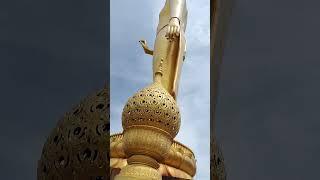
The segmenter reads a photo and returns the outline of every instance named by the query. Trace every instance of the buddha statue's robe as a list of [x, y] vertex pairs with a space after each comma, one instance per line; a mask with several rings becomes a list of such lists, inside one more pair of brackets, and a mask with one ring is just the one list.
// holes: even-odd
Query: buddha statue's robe
[[[153, 56], [153, 77], [155, 82], [156, 75], [161, 73], [160, 81], [163, 87], [176, 99], [178, 92], [179, 83], [182, 65], [185, 57], [186, 49], [186, 45], [185, 32], [187, 21], [187, 13], [186, 0], [166, 0], [165, 4], [161, 11], [159, 15], [159, 23], [157, 29], [157, 33], [154, 45]], [[166, 35], [168, 31], [169, 23], [173, 18], [177, 18], [179, 22], [180, 29], [177, 36], [173, 39], [168, 38]]]

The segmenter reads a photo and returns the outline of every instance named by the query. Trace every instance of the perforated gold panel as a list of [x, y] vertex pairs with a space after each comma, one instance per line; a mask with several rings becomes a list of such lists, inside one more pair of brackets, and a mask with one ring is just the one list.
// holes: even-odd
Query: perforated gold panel
[[105, 88], [86, 98], [77, 106], [69, 112], [65, 114], [63, 118], [59, 121], [57, 125], [48, 138], [43, 148], [41, 159], [39, 160], [38, 167], [38, 180], [92, 180], [90, 179], [97, 180], [108, 179], [109, 171], [109, 93], [106, 88]]
[[172, 138], [176, 136], [179, 130], [180, 126], [180, 112], [175, 100], [173, 98], [161, 85], [157, 83], [153, 83], [153, 84], [137, 92], [134, 96], [130, 98], [124, 108], [122, 115], [122, 123], [125, 130], [133, 126], [143, 125], [146, 126], [151, 126], [163, 130], [169, 134]]

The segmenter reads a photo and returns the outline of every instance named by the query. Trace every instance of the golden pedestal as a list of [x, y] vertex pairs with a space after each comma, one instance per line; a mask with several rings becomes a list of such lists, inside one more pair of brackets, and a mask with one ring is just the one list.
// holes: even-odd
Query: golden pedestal
[[180, 125], [180, 115], [178, 107], [175, 100], [173, 98], [159, 83], [154, 83], [149, 86], [141, 90], [129, 99], [123, 110], [122, 117], [122, 124], [124, 129], [123, 144], [124, 151], [128, 157], [128, 165], [122, 169], [120, 173], [116, 178], [118, 180], [131, 178], [142, 179], [161, 179], [161, 176], [158, 171], [159, 163], [162, 163], [169, 152], [174, 138], [178, 133]]

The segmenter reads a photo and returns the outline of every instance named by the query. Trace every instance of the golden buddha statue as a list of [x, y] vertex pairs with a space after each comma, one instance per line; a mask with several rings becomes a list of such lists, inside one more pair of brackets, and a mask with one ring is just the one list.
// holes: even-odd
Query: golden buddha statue
[[[182, 64], [184, 59], [186, 48], [185, 31], [186, 27], [187, 15], [186, 0], [166, 0], [165, 4], [159, 15], [159, 21], [156, 38], [154, 45], [154, 50], [149, 49], [145, 40], [140, 41], [145, 53], [153, 56], [153, 83], [139, 91], [129, 98], [122, 111], [122, 126], [124, 130], [121, 134], [114, 136], [111, 140], [110, 148], [111, 152], [111, 166], [113, 168], [111, 173], [115, 180], [161, 180], [163, 176], [174, 177], [182, 179], [192, 179], [196, 172], [196, 166], [195, 157], [190, 149], [174, 140], [180, 129], [181, 117], [179, 109], [176, 100]], [[120, 172], [115, 171], [115, 168], [121, 168]]]
[[159, 15], [159, 23], [157, 28], [157, 32], [156, 39], [154, 45], [154, 50], [150, 50], [147, 45], [145, 40], [141, 40], [140, 42], [146, 54], [153, 55], [153, 77], [154, 81], [159, 81], [164, 88], [176, 99], [178, 91], [179, 83], [180, 76], [182, 63], [184, 59], [186, 50], [186, 46], [185, 31], [187, 23], [187, 13], [186, 0], [166, 0], [165, 4]]

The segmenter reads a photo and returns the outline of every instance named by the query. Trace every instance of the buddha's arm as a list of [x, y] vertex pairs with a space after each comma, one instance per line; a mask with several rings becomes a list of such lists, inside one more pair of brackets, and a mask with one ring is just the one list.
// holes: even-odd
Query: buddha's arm
[[151, 55], [153, 55], [153, 50], [150, 49], [147, 44], [146, 40], [141, 40], [139, 41], [141, 45], [144, 50], [145, 53]]

